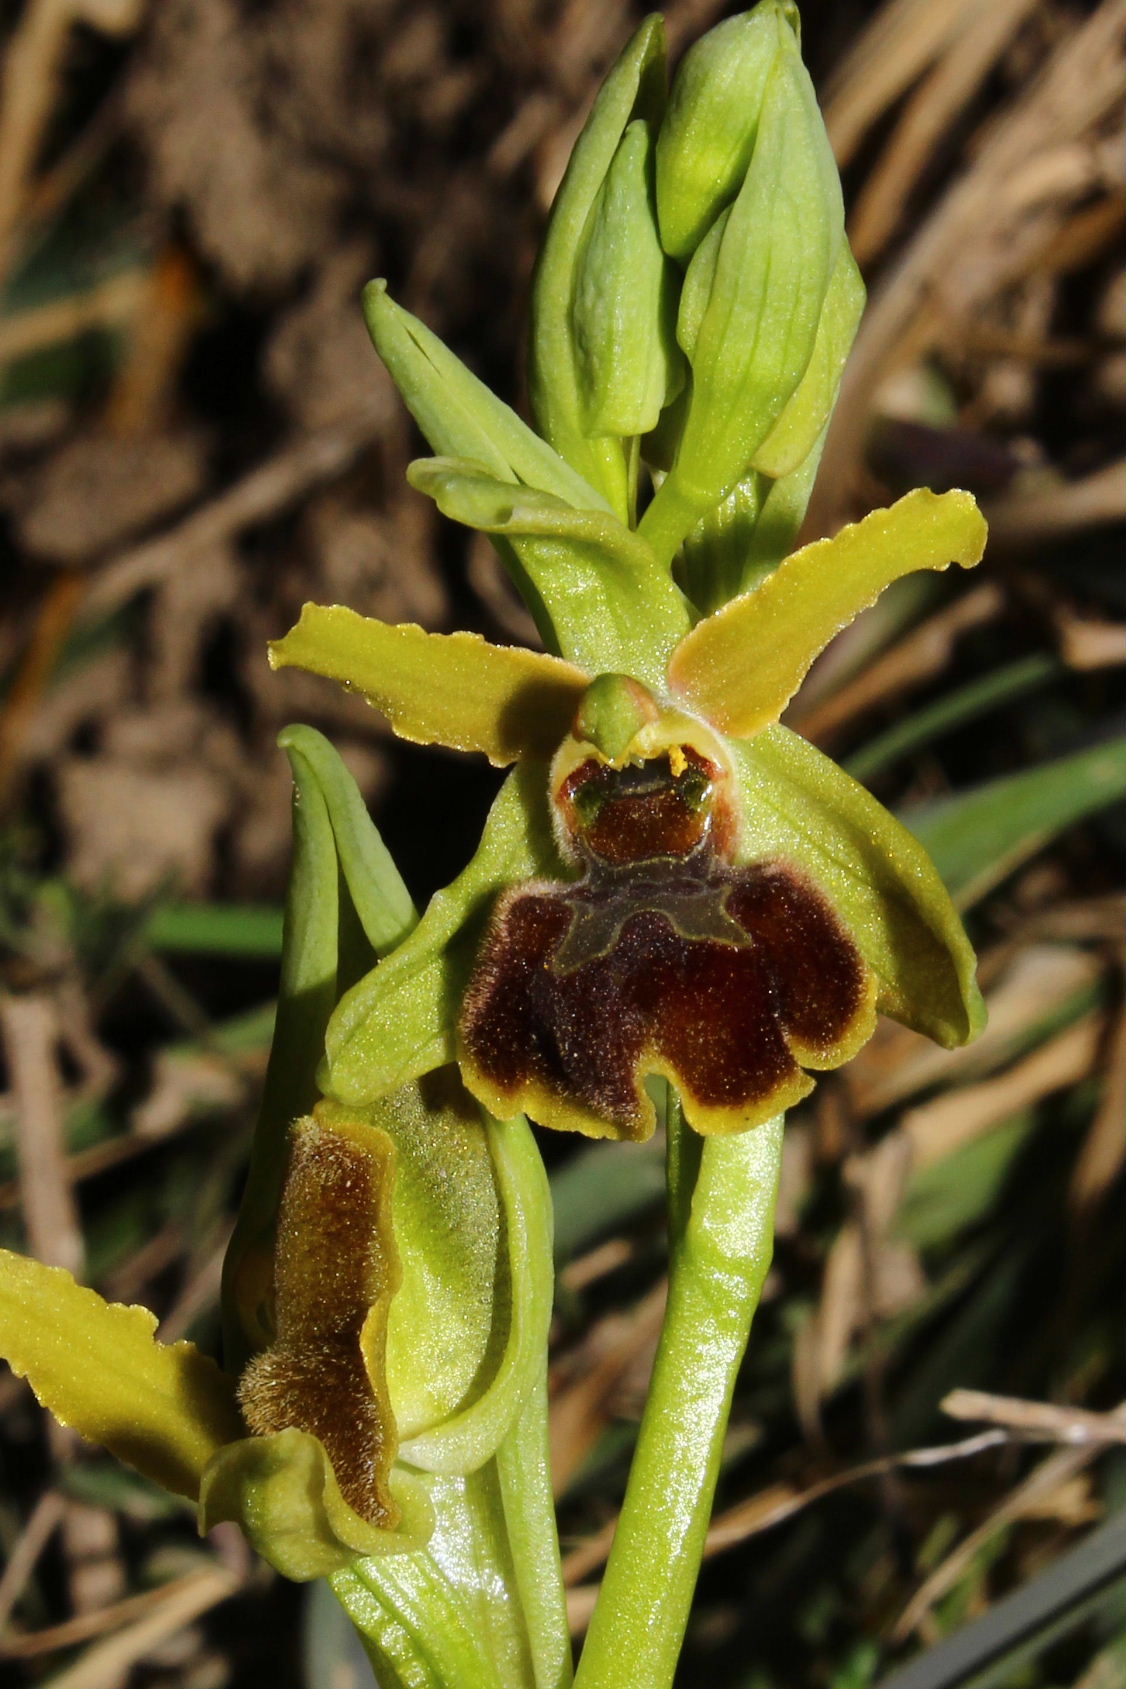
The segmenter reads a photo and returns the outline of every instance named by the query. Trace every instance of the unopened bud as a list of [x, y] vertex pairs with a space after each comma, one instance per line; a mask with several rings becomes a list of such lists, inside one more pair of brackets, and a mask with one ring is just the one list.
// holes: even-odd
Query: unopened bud
[[797, 31], [796, 6], [771, 2], [718, 24], [687, 52], [678, 70], [657, 144], [657, 203], [662, 243], [669, 255], [687, 262], [722, 211], [738, 194], [752, 155], [767, 78], [787, 35]]
[[[693, 528], [748, 472], [783, 417], [815, 358], [824, 308], [843, 239], [843, 210], [837, 173], [813, 90], [800, 57], [794, 8], [782, 0], [764, 0], [754, 11], [717, 27], [689, 55], [678, 76], [657, 144], [657, 205], [664, 244], [687, 264], [676, 335], [692, 369], [691, 394], [672, 465], [640, 524], [642, 534], [661, 558], [670, 559]], [[810, 386], [773, 443], [770, 464], [792, 466], [819, 436], [835, 394], [837, 335], [830, 334]]]
[[653, 190], [653, 142], [649, 126], [638, 118], [627, 127], [591, 211], [571, 309], [571, 322], [584, 432], [589, 436], [632, 437], [653, 429], [662, 410], [684, 381], [683, 362], [674, 339], [675, 296], [670, 266], [658, 238]]

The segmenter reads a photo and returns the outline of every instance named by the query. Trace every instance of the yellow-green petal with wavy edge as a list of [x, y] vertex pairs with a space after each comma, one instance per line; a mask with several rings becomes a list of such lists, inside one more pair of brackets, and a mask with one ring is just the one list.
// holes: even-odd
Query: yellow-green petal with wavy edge
[[969, 568], [981, 560], [987, 536], [986, 524], [970, 494], [959, 490], [938, 494], [917, 488], [888, 509], [875, 511], [831, 538], [817, 541], [788, 556], [762, 585], [727, 604], [694, 628], [678, 646], [669, 664], [669, 681], [675, 695], [732, 737], [747, 738], [778, 718], [819, 652], [893, 581], [918, 569], [944, 569], [954, 562]]
[[305, 605], [297, 625], [268, 648], [272, 668], [295, 666], [334, 679], [359, 692], [388, 719], [397, 735], [410, 741], [484, 753], [494, 765], [504, 766], [526, 756], [550, 756], [565, 735], [588, 678], [579, 668], [552, 656], [520, 648], [495, 646], [473, 633], [435, 634], [412, 624], [389, 625], [340, 606]]
[[92, 1290], [78, 1284], [66, 1271], [2, 1249], [0, 1253], [0, 1352], [17, 1375], [26, 1377], [41, 1403], [61, 1422], [171, 1491], [195, 1500], [204, 1468], [223, 1444], [245, 1433], [234, 1403], [234, 1382], [189, 1341], [164, 1346], [155, 1340], [156, 1316], [143, 1307], [109, 1303]]
[[728, 744], [736, 765], [740, 799], [739, 859], [746, 861], [790, 860], [806, 870], [827, 895], [879, 981], [878, 1008], [949, 1048], [970, 1041], [984, 1026], [985, 1010], [975, 979], [975, 956], [943, 883], [924, 848], [904, 826], [835, 763], [795, 733], [776, 724], [747, 741]]
[[343, 1500], [326, 1452], [316, 1437], [292, 1427], [270, 1435], [243, 1439], [220, 1450], [202, 1476], [198, 1521], [202, 1532], [225, 1520], [239, 1524], [258, 1553], [283, 1575], [298, 1582], [329, 1575], [361, 1557], [414, 1551], [424, 1547], [433, 1527], [432, 1513], [422, 1485], [404, 1473], [392, 1472], [389, 1485], [400, 1514], [400, 1524], [392, 1531], [367, 1522]]

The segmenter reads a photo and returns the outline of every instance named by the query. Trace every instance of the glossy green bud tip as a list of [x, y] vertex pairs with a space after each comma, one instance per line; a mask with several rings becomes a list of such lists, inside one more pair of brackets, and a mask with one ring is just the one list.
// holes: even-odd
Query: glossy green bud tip
[[[845, 268], [839, 276], [840, 302], [817, 357], [823, 314], [843, 241], [843, 208], [836, 168], [813, 90], [800, 56], [795, 9], [781, 0], [765, 0], [752, 11], [718, 26], [690, 52], [679, 72], [657, 143], [657, 207], [663, 245], [685, 268], [676, 335], [692, 369], [691, 395], [668, 473], [641, 521], [640, 532], [661, 559], [670, 560], [691, 530], [758, 462], [757, 453], [770, 440], [769, 468], [775, 477], [793, 468], [817, 443], [840, 372], [839, 346], [856, 324], [854, 273]], [[772, 439], [813, 364], [811, 383], [777, 439]]]
[[720, 23], [692, 47], [682, 61], [674, 83], [656, 150], [657, 203], [662, 245], [671, 256], [686, 262], [740, 188], [752, 155], [767, 77], [787, 34], [799, 32], [796, 5], [768, 0], [753, 10]]
[[628, 437], [649, 431], [684, 381], [683, 361], [674, 338], [675, 299], [672, 274], [658, 237], [653, 189], [653, 141], [650, 127], [639, 118], [627, 126], [588, 219], [585, 242], [576, 275], [571, 320], [584, 430], [588, 436], [612, 435]]

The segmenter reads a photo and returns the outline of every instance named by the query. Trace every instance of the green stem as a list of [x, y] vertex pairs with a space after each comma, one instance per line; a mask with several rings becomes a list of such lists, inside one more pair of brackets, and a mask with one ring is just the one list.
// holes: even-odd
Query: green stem
[[705, 1143], [687, 1223], [671, 1264], [669, 1299], [648, 1399], [617, 1532], [576, 1678], [578, 1689], [669, 1689], [675, 1672], [703, 1551], [735, 1380], [772, 1253], [774, 1211], [784, 1122], [781, 1117], [754, 1130]]
[[663, 564], [671, 564], [681, 544], [699, 520], [716, 502], [715, 498], [684, 487], [675, 467], [665, 478], [638, 524], [637, 531]]
[[546, 1360], [543, 1365], [506, 1440], [497, 1451], [496, 1463], [516, 1583], [532, 1656], [535, 1689], [568, 1689], [572, 1681], [571, 1650], [550, 1476]]
[[667, 1103], [665, 1108], [667, 1221], [670, 1261], [677, 1257], [691, 1216], [693, 1196], [700, 1169], [704, 1140], [686, 1124], [679, 1098], [672, 1086], [666, 1083]]

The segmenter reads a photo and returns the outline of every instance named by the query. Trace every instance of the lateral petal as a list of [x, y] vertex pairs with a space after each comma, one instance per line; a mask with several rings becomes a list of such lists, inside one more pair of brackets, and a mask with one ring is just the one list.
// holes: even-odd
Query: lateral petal
[[981, 560], [987, 535], [986, 525], [971, 495], [960, 490], [939, 494], [916, 488], [887, 510], [877, 510], [828, 539], [819, 540], [788, 556], [759, 587], [733, 600], [700, 623], [681, 641], [670, 661], [668, 676], [673, 693], [731, 737], [748, 738], [779, 717], [821, 649], [895, 580], [918, 569], [945, 569], [953, 562], [969, 568]]
[[0, 1249], [0, 1352], [17, 1375], [26, 1377], [40, 1402], [61, 1422], [174, 1493], [196, 1499], [204, 1469], [223, 1444], [244, 1434], [235, 1404], [234, 1382], [189, 1341], [164, 1346], [155, 1340], [156, 1316], [144, 1307], [109, 1303], [91, 1289], [80, 1285], [64, 1270]]
[[297, 625], [269, 649], [271, 667], [296, 666], [335, 680], [358, 691], [387, 718], [398, 736], [417, 743], [438, 743], [457, 750], [483, 752], [494, 765], [502, 766], [527, 756], [548, 757], [566, 733], [588, 678], [580, 669], [560, 659], [522, 648], [494, 646], [473, 633], [434, 634], [412, 624], [389, 625], [340, 606], [305, 605]]

